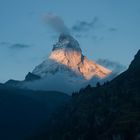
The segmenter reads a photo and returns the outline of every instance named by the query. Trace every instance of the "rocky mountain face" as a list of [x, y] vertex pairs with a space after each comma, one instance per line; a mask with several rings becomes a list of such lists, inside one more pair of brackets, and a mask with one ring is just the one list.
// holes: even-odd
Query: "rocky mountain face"
[[49, 59], [45, 60], [43, 63], [38, 66], [33, 70], [33, 74], [34, 74], [38, 75], [42, 77], [47, 76], [48, 73], [52, 73], [53, 74], [64, 71], [70, 71], [74, 73], [76, 74], [74, 75], [82, 76], [84, 79], [89, 80], [94, 77], [97, 77], [101, 79], [106, 77], [107, 76], [111, 73], [111, 71], [104, 67], [95, 63], [96, 62], [90, 61], [82, 54], [82, 51], [79, 44], [77, 40], [75, 40], [72, 36], [65, 34], [61, 34], [58, 41], [53, 47], [52, 51], [49, 57]]
[[111, 74], [112, 74], [112, 71], [92, 61], [88, 60], [89, 59], [85, 56], [83, 54], [79, 44], [77, 40], [74, 39], [71, 35], [65, 34], [60, 34], [59, 38], [57, 43], [53, 45], [53, 48], [51, 53], [49, 57], [39, 65], [35, 67], [35, 68], [32, 72], [27, 75], [25, 79], [22, 83], [22, 87], [38, 90], [54, 90], [63, 92], [67, 93], [71, 93], [74, 91], [76, 91], [85, 86], [89, 84], [87, 83], [93, 83], [91, 84], [96, 85], [97, 81], [103, 80]]
[[62, 110], [62, 108], [56, 112], [53, 118], [51, 118], [49, 122], [46, 122], [46, 126], [50, 127], [43, 127], [39, 133], [32, 136], [33, 139], [48, 140], [92, 140], [90, 139], [99, 140], [140, 140], [140, 73], [140, 52], [139, 50], [134, 59], [127, 70], [121, 74], [111, 81], [103, 84], [103, 85], [98, 84], [98, 87], [91, 87], [90, 85], [83, 89], [78, 92], [73, 93], [71, 103], [67, 104]]

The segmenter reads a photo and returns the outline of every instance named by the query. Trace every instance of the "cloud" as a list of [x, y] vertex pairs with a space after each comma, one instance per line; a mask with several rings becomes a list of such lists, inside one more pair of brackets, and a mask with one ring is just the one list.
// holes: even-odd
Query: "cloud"
[[6, 47], [10, 48], [11, 49], [20, 49], [32, 47], [30, 45], [18, 43], [12, 44], [8, 42], [0, 42], [0, 45]]
[[7, 42], [3, 42], [5, 41], [1, 42], [0, 43], [1, 46], [6, 46], [10, 44]]
[[97, 18], [99, 17], [94, 17], [92, 21], [86, 22], [88, 21], [80, 21], [75, 24], [72, 28], [72, 31], [75, 32], [86, 32], [90, 30], [91, 29], [95, 28], [95, 26], [99, 19]]
[[66, 72], [60, 72], [53, 74], [49, 74], [46, 76], [40, 79], [40, 80], [25, 82], [23, 86], [30, 89], [34, 90], [38, 90], [57, 91], [64, 92], [70, 94], [74, 91], [78, 91], [79, 90], [83, 87], [87, 85], [87, 82], [81, 77], [69, 77], [68, 73]]
[[117, 28], [109, 28], [108, 30], [113, 32], [117, 31]]
[[115, 73], [119, 74], [124, 71], [126, 70], [126, 66], [123, 65], [117, 62], [111, 61], [107, 59], [98, 59], [96, 62], [101, 65], [111, 70], [112, 70], [113, 73]]
[[98, 35], [98, 30], [96, 29], [101, 29], [105, 27], [105, 25], [101, 23], [98, 17], [96, 15], [92, 20], [88, 21], [84, 21], [83, 19], [83, 21], [79, 21], [71, 27], [71, 32], [78, 38], [88, 38], [94, 40], [102, 40], [102, 37], [99, 33]]
[[88, 34], [84, 34], [80, 33], [81, 34], [75, 34], [75, 37], [78, 38], [89, 38], [89, 35]]
[[30, 46], [31, 45], [21, 44], [13, 44], [9, 46], [10, 48], [17, 49], [29, 48]]
[[[52, 28], [55, 32], [60, 33], [65, 33], [69, 34], [72, 33], [74, 35], [78, 38], [89, 38], [93, 40], [103, 40], [104, 37], [102, 35], [98, 34], [98, 30], [96, 29], [100, 29], [107, 28], [108, 31], [113, 32], [117, 31], [117, 29], [112, 27], [108, 28], [101, 22], [100, 21], [98, 17], [96, 16], [91, 19], [92, 20], [86, 21], [84, 20], [78, 21], [73, 25], [69, 28], [67, 26], [64, 21], [61, 17], [51, 13], [47, 13], [49, 14], [45, 15], [44, 20], [47, 25]], [[53, 37], [54, 39], [54, 36]]]
[[44, 20], [45, 18], [45, 23], [46, 23], [57, 32], [60, 33], [69, 33], [69, 28], [65, 25], [64, 20], [60, 17], [50, 13], [49, 13], [45, 16]]

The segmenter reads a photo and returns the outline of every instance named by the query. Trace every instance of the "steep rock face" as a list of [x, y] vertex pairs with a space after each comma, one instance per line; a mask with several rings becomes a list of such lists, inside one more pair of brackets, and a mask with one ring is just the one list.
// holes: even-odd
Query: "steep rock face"
[[43, 63], [36, 67], [33, 71], [33, 73], [42, 77], [46, 76], [48, 73], [52, 73], [54, 74], [60, 71], [72, 71], [77, 75], [79, 75], [83, 77], [84, 79], [89, 80], [95, 76], [101, 79], [104, 78], [112, 72], [102, 66], [97, 64], [94, 62], [88, 60], [83, 54], [78, 42], [72, 36], [64, 34], [61, 34], [58, 41], [53, 47], [51, 55], [50, 54], [49, 59], [45, 60]]
[[84, 58], [82, 63], [80, 63], [79, 68], [80, 73], [82, 73], [86, 80], [87, 79], [88, 80], [94, 77], [94, 76], [99, 78], [102, 79], [109, 75], [111, 72], [111, 71], [100, 65], [95, 63], [96, 62], [90, 61], [85, 57]]

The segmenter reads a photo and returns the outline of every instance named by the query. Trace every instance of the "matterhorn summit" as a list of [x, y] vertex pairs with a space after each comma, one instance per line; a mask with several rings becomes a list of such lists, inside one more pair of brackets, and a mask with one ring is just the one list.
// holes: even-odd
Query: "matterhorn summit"
[[74, 39], [71, 35], [65, 34], [61, 34], [59, 38], [57, 43], [53, 45], [53, 48], [51, 53], [48, 59], [46, 60], [34, 69], [32, 73], [36, 75], [38, 75], [42, 77], [49, 75], [47, 74], [52, 74], [54, 75], [59, 72], [66, 72], [66, 71], [71, 75], [73, 72], [73, 76], [80, 76], [84, 78], [85, 80], [89, 80], [94, 77], [100, 78], [100, 79], [104, 78], [110, 74], [111, 72], [111, 71], [104, 67], [92, 61], [89, 61], [88, 58], [83, 55], [79, 44], [77, 40]]
[[[25, 80], [22, 83], [22, 87], [31, 89], [40, 90], [54, 90], [64, 92], [69, 94], [80, 89], [85, 86], [89, 84], [94, 85], [99, 81], [102, 81], [112, 73], [110, 70], [98, 64], [93, 61], [87, 60], [89, 59], [85, 56], [83, 54], [79, 44], [77, 40], [74, 39], [71, 35], [67, 34], [60, 34], [59, 38], [57, 43], [53, 45], [52, 51], [47, 59], [43, 61], [40, 65], [36, 66], [34, 70], [26, 76]], [[7, 82], [9, 83], [10, 82], [11, 84], [11, 81]]]

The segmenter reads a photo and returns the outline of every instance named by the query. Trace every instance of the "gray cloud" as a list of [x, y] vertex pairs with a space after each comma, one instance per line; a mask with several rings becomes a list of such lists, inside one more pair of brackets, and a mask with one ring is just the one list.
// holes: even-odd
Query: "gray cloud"
[[[105, 25], [101, 23], [98, 17], [96, 16], [91, 20], [87, 21], [81, 20], [83, 21], [77, 21], [77, 23], [76, 23], [70, 28], [68, 28], [63, 19], [60, 17], [54, 14], [50, 13], [48, 13], [45, 17], [44, 19], [45, 23], [58, 33], [66, 33], [70, 34], [70, 33], [74, 34], [77, 38], [90, 38], [94, 40], [103, 40], [104, 37], [103, 37], [99, 35], [97, 35], [97, 30], [95, 29], [98, 29], [107, 28], [108, 31], [113, 32], [117, 31], [117, 29], [112, 27], [108, 28]], [[54, 39], [54, 36], [53, 37]]]
[[117, 62], [111, 61], [107, 59], [98, 59], [96, 62], [101, 65], [111, 70], [113, 72], [111, 74], [101, 81], [99, 82], [103, 84], [105, 81], [109, 81], [113, 79], [118, 75], [127, 69], [127, 67]]
[[117, 31], [117, 28], [109, 28], [108, 30], [113, 32]]
[[69, 33], [69, 28], [65, 25], [64, 20], [60, 17], [53, 14], [50, 14], [50, 13], [46, 15], [45, 18], [45, 23], [46, 23], [57, 32], [60, 33]]
[[124, 71], [124, 69], [125, 71], [127, 67], [117, 62], [111, 61], [107, 59], [98, 59], [96, 62], [101, 65], [111, 70], [112, 70], [113, 73], [117, 73], [118, 74]]
[[45, 77], [44, 77], [39, 80], [24, 83], [24, 85], [23, 86], [30, 89], [37, 90], [44, 90], [51, 91], [49, 90], [64, 92], [70, 94], [74, 91], [76, 91], [80, 90], [80, 88], [85, 86], [87, 85], [87, 81], [85, 81], [79, 77], [75, 78], [70, 78], [67, 72], [59, 72], [55, 74], [49, 74]]
[[91, 29], [95, 28], [95, 26], [99, 19], [97, 18], [99, 17], [94, 17], [92, 21], [86, 22], [88, 21], [80, 21], [75, 24], [72, 28], [72, 31], [75, 32], [86, 32], [90, 30]]
[[12, 44], [8, 42], [0, 42], [0, 45], [6, 47], [10, 48], [11, 49], [20, 49], [32, 47], [30, 45], [18, 43]]
[[87, 38], [91, 37], [87, 34], [86, 34], [78, 33], [80, 34], [75, 34], [75, 37], [80, 38]]
[[29, 48], [31, 46], [29, 45], [24, 44], [20, 44], [16, 43], [18, 44], [13, 44], [9, 46], [10, 48], [17, 49]]
[[3, 42], [5, 41], [1, 42], [0, 43], [1, 46], [6, 46], [10, 44], [7, 42]]

